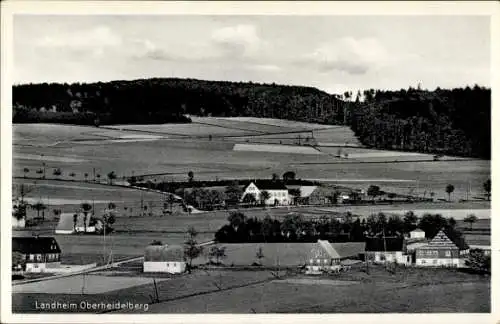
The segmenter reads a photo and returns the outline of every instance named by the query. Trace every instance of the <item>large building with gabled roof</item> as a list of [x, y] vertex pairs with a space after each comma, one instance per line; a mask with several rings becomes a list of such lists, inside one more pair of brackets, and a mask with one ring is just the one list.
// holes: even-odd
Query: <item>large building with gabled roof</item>
[[288, 188], [284, 184], [283, 182], [270, 180], [268, 181], [260, 180], [255, 182], [252, 182], [245, 187], [241, 199], [241, 201], [245, 200], [245, 195], [253, 195], [257, 201], [261, 201], [262, 199], [261, 195], [263, 191], [267, 191], [269, 194], [269, 198], [264, 201], [265, 205], [290, 205], [291, 198], [288, 192]]
[[340, 267], [341, 256], [331, 244], [326, 240], [318, 240], [316, 244], [312, 248], [306, 268], [306, 274], [313, 274], [320, 273], [323, 271], [333, 270]]
[[469, 247], [463, 239], [452, 233], [450, 231], [440, 230], [429, 243], [418, 247], [415, 251], [416, 266], [424, 266], [437, 267], [441, 266], [450, 267], [463, 267], [467, 256], [469, 252]]

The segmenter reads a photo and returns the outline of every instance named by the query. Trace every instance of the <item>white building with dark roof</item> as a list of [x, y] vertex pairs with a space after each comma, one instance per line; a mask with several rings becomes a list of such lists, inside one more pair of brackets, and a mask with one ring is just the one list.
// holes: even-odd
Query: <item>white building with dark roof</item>
[[182, 246], [172, 245], [149, 245], [145, 250], [143, 268], [144, 272], [160, 272], [176, 274], [177, 273], [182, 273], [186, 271], [186, 262], [184, 258], [184, 251]]
[[256, 182], [252, 182], [246, 186], [242, 195], [241, 200], [242, 201], [244, 200], [246, 195], [253, 195], [258, 202], [262, 201], [261, 194], [263, 191], [267, 191], [269, 194], [269, 198], [264, 201], [265, 205], [289, 205], [291, 200], [288, 189], [282, 182], [278, 181], [260, 181]]

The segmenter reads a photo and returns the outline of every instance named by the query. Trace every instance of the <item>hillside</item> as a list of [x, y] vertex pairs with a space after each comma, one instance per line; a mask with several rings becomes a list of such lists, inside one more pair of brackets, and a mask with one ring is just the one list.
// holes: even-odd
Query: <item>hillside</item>
[[491, 129], [490, 124], [491, 90], [477, 86], [447, 90], [439, 89], [431, 91], [410, 88], [397, 91], [373, 90], [364, 90], [364, 101], [348, 101], [353, 95], [346, 93], [342, 96], [332, 95], [311, 87], [253, 83], [249, 82], [229, 82], [171, 78], [155, 78], [130, 81], [119, 81], [91, 83], [55, 84], [33, 84], [17, 85], [13, 87], [13, 123], [48, 122], [75, 124], [153, 124], [191, 122], [187, 115], [229, 117], [252, 117], [285, 119], [297, 121], [346, 125], [350, 126], [362, 144], [373, 148], [485, 158], [490, 159]]
[[326, 93], [310, 87], [234, 82], [205, 81], [190, 79], [160, 78], [129, 81], [118, 81], [83, 84], [36, 84], [18, 85], [13, 87], [14, 122], [35, 122], [37, 118], [64, 113], [82, 116], [82, 119], [89, 120], [89, 116], [83, 119], [83, 114], [98, 116], [102, 124], [123, 123], [162, 123], [182, 121], [180, 116], [187, 114], [203, 116], [240, 116], [265, 117], [327, 123], [335, 123], [344, 118], [335, 118], [343, 115], [341, 101]]
[[365, 145], [381, 149], [392, 149], [425, 153], [446, 154], [490, 159], [491, 131], [491, 90], [476, 85], [472, 88], [468, 87], [449, 90], [437, 89], [433, 91], [414, 89], [395, 91], [368, 90], [364, 92], [365, 99], [363, 103], [354, 103], [350, 109], [349, 124], [361, 142]]

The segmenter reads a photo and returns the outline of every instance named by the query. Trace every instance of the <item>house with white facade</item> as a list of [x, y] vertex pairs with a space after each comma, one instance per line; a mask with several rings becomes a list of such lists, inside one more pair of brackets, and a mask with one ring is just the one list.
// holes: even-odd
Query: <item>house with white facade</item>
[[184, 251], [182, 246], [172, 245], [149, 245], [145, 250], [143, 268], [143, 272], [161, 272], [175, 274], [186, 272], [186, 262], [184, 256]]
[[12, 237], [12, 253], [18, 255], [12, 265], [13, 270], [37, 273], [45, 272], [49, 272], [51, 267], [59, 267], [61, 259], [61, 250], [55, 238], [51, 237], [42, 237], [35, 236], [31, 237]]
[[415, 249], [415, 265], [425, 267], [463, 267], [465, 264], [465, 260], [469, 252], [469, 247], [462, 238], [455, 238], [452, 234], [441, 229], [430, 242]]
[[366, 260], [381, 264], [388, 263], [394, 263], [406, 265], [410, 265], [412, 261], [411, 255], [406, 254], [405, 240], [401, 237], [367, 237], [365, 244], [365, 256]]
[[269, 198], [264, 201], [264, 204], [269, 205], [289, 205], [291, 202], [291, 196], [289, 195], [288, 188], [280, 181], [255, 181], [257, 182], [252, 182], [246, 186], [242, 195], [240, 201], [244, 201], [246, 195], [253, 195], [258, 202], [262, 201], [262, 192], [266, 190], [269, 194]]

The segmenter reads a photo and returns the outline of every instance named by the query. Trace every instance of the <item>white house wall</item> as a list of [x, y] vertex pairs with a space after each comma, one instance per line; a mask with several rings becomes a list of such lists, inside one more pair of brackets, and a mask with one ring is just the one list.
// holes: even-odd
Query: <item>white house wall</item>
[[427, 267], [452, 266], [459, 267], [463, 266], [463, 261], [457, 258], [419, 258], [417, 259], [416, 260], [416, 266]]
[[[392, 253], [380, 252], [375, 252], [374, 257], [374, 262], [377, 263], [391, 263], [395, 262], [399, 264], [410, 264], [411, 262], [411, 258], [410, 256], [405, 254], [404, 255], [402, 251], [397, 251]], [[381, 257], [385, 255], [385, 260]]]
[[186, 263], [184, 262], [176, 262], [154, 261], [147, 261], [149, 262], [144, 262], [144, 272], [153, 272], [176, 273], [183, 273], [186, 269]]
[[26, 272], [37, 273], [46, 272], [46, 264], [44, 263], [26, 263]]

